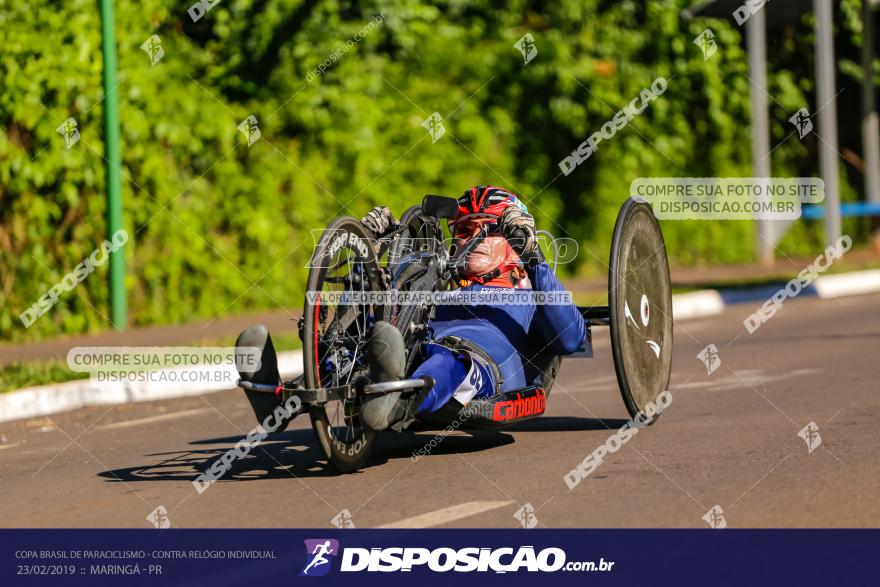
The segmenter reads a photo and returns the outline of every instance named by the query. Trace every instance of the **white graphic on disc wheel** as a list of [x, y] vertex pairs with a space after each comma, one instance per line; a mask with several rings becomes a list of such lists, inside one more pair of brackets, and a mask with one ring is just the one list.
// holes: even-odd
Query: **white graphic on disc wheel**
[[625, 302], [624, 314], [625, 312], [625, 317], [629, 319], [638, 330], [639, 328], [638, 322], [637, 324], [635, 320], [634, 321], [633, 315], [628, 305], [628, 303], [625, 299], [624, 304]]
[[[650, 315], [650, 305], [647, 296], [643, 294], [640, 301], [640, 315], [643, 326], [648, 326]], [[635, 320], [626, 300], [624, 300], [624, 311], [625, 317], [629, 319], [636, 328], [639, 332], [641, 329], [639, 325]], [[645, 341], [652, 350], [657, 358], [659, 359], [660, 351], [660, 345], [656, 342], [650, 339]]]

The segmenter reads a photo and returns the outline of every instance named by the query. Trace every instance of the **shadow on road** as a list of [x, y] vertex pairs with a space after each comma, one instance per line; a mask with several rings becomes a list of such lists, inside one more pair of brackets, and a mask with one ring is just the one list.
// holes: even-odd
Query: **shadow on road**
[[[341, 474], [328, 465], [311, 429], [297, 429], [269, 437], [258, 446], [253, 447], [246, 456], [234, 459], [229, 470], [221, 478], [220, 482], [319, 477], [333, 477]], [[217, 446], [143, 455], [147, 457], [157, 457], [157, 462], [103, 471], [96, 474], [109, 482], [170, 481], [193, 481], [223, 455], [246, 437], [242, 434], [224, 437], [196, 440], [189, 443], [196, 446], [221, 445]], [[401, 433], [390, 432], [379, 435], [371, 458], [364, 469], [384, 464], [392, 459], [405, 458], [409, 459], [426, 448], [439, 432]], [[497, 431], [475, 430], [463, 435], [445, 436], [419, 458], [448, 454], [476, 452], [513, 443], [514, 437]]]
[[616, 430], [628, 422], [628, 420], [620, 419], [599, 419], [589, 418], [543, 416], [504, 429], [511, 432], [538, 432], [571, 431]]
[[[262, 479], [290, 479], [294, 477], [311, 477], [332, 476], [337, 474], [322, 463], [324, 458], [311, 430], [303, 429], [290, 431], [269, 437], [258, 446], [252, 447], [246, 456], [234, 459], [229, 470], [223, 477], [222, 481], [242, 481]], [[215, 445], [208, 448], [198, 448], [161, 453], [148, 454], [144, 457], [157, 457], [158, 462], [104, 471], [97, 474], [111, 482], [166, 481], [193, 481], [240, 441], [247, 438], [243, 434], [227, 437], [197, 440], [189, 444], [199, 446]]]
[[398, 435], [386, 434], [378, 436], [375, 455], [385, 462], [392, 459], [403, 458], [414, 460], [426, 459], [452, 454], [478, 452], [514, 443], [514, 437], [501, 431], [491, 430], [459, 430], [451, 434], [438, 429], [430, 429], [413, 433], [408, 431]]

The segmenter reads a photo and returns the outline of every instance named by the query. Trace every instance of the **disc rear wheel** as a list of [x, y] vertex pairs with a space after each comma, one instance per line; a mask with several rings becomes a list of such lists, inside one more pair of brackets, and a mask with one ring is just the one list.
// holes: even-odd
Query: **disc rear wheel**
[[629, 199], [623, 205], [617, 219], [613, 235], [609, 273], [610, 331], [614, 363], [620, 390], [629, 413], [634, 417], [651, 403], [662, 408], [660, 395], [667, 390], [671, 371], [672, 341], [673, 331], [671, 288], [665, 244], [659, 225], [649, 205]]

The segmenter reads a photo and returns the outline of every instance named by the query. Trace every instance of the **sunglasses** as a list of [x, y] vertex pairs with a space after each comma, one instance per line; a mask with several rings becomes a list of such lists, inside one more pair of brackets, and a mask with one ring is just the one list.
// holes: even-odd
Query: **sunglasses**
[[450, 229], [454, 237], [458, 239], [468, 239], [474, 236], [485, 225], [495, 226], [498, 222], [498, 218], [474, 218], [472, 219], [464, 219], [458, 222], [450, 224]]

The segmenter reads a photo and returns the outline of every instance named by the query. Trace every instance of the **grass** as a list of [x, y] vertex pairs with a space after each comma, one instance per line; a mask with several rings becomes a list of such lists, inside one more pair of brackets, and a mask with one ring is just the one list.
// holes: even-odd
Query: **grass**
[[46, 361], [14, 363], [0, 367], [0, 393], [11, 391], [22, 388], [53, 383], [60, 383], [73, 380], [88, 378], [88, 373], [75, 372], [68, 368], [66, 360], [62, 359], [54, 359]]
[[[79, 372], [74, 371], [69, 368], [65, 359], [54, 359], [11, 363], [0, 367], [0, 393], [3, 393], [29, 387], [89, 378], [89, 373]], [[272, 335], [274, 345], [278, 352], [293, 350], [298, 350], [302, 348], [298, 335], [292, 332], [286, 332], [279, 335]], [[234, 347], [236, 335], [227, 336], [201, 339], [173, 346], [212, 347]]]

